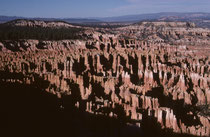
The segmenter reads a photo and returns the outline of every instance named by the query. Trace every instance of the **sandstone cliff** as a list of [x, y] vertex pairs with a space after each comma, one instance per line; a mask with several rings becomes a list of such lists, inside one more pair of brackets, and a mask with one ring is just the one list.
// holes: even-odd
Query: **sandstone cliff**
[[[144, 23], [115, 30], [113, 34], [105, 34], [91, 30], [85, 32], [92, 36], [88, 41], [80, 40], [44, 41], [33, 40], [1, 41], [0, 46], [0, 61], [1, 81], [12, 83], [21, 83], [39, 86], [48, 92], [55, 95], [61, 99], [69, 95], [75, 95], [75, 106], [79, 108], [85, 101], [85, 111], [98, 115], [103, 115], [111, 117], [120, 117], [116, 110], [117, 106], [121, 106], [127, 118], [127, 124], [135, 125], [141, 128], [141, 124], [149, 117], [155, 118], [160, 125], [162, 129], [170, 129], [174, 132], [179, 133], [185, 133], [200, 136], [210, 136], [210, 123], [209, 106], [210, 102], [209, 55], [210, 51], [209, 44], [209, 30], [197, 28], [193, 24], [185, 23], [169, 23], [157, 22], [155, 23]], [[159, 32], [172, 39], [169, 43], [164, 39], [160, 41]], [[40, 79], [46, 82], [45, 86], [35, 84]], [[188, 43], [184, 37], [195, 38], [191, 41], [193, 45]], [[65, 104], [60, 103], [61, 107], [65, 109]], [[144, 35], [153, 32], [144, 39]], [[131, 35], [133, 39], [125, 37]], [[171, 41], [175, 45], [169, 45]], [[185, 46], [181, 45], [183, 40]]]

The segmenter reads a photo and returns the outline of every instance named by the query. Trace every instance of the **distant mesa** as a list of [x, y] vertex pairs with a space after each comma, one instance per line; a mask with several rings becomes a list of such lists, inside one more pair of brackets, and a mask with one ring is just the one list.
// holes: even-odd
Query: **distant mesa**
[[50, 21], [64, 21], [70, 23], [74, 23], [86, 25], [103, 26], [104, 26], [104, 23], [108, 23], [109, 25], [113, 25], [113, 22], [116, 26], [116, 23], [122, 25], [130, 23], [135, 23], [141, 21], [177, 21], [194, 22], [197, 26], [206, 28], [210, 28], [209, 22], [210, 18], [210, 13], [195, 12], [187, 13], [167, 12], [164, 12], [160, 13], [143, 14], [135, 15], [129, 15], [123, 16], [113, 17], [89, 18], [32, 18], [20, 17], [0, 16], [0, 22], [3, 23], [14, 20], [19, 19], [39, 20]]

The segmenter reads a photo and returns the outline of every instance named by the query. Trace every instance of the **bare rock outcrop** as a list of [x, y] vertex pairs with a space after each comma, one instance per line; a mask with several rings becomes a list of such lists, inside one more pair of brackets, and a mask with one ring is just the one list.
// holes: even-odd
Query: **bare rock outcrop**
[[[3, 41], [0, 44], [0, 63], [1, 81], [12, 83], [19, 83], [32, 84], [36, 85], [36, 81], [41, 79], [47, 84], [38, 86], [43, 86], [44, 90], [55, 95], [61, 99], [65, 96], [71, 95], [75, 97], [75, 106], [79, 108], [85, 101], [85, 111], [98, 115], [104, 115], [112, 117], [120, 117], [116, 110], [121, 106], [128, 120], [127, 123], [141, 127], [145, 114], [146, 116], [155, 118], [160, 125], [162, 129], [171, 129], [173, 132], [190, 134], [198, 136], [210, 136], [210, 122], [209, 107], [210, 103], [209, 54], [209, 30], [200, 29], [195, 27], [194, 24], [184, 23], [162, 23], [164, 22], [148, 23], [144, 23], [136, 25], [115, 30], [116, 33], [126, 30], [125, 33], [132, 30], [131, 34], [140, 39], [133, 39], [121, 38], [126, 34], [120, 33], [118, 35], [95, 33], [91, 40], [86, 41], [80, 40], [44, 41], [33, 40]], [[161, 35], [166, 34], [164, 37], [170, 35], [170, 39], [175, 43], [173, 46], [168, 43], [157, 38], [160, 33], [150, 36], [155, 40], [151, 42], [150, 38], [142, 40], [140, 36], [154, 31], [160, 31]], [[175, 45], [183, 41], [187, 44], [186, 40], [189, 35], [197, 36], [195, 39], [195, 48], [190, 45], [185, 46]], [[202, 51], [205, 46], [207, 51]], [[200, 45], [206, 42], [206, 46]], [[146, 28], [147, 33], [142, 28]]]

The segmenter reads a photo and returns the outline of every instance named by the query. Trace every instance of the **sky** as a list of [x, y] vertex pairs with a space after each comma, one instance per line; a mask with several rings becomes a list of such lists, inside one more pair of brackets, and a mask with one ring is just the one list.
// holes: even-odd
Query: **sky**
[[140, 14], [148, 13], [169, 12], [206, 12], [210, 13], [210, 0], [0, 0], [0, 15], [11, 16], [35, 17], [39, 17], [72, 18], [82, 17], [80, 18], [97, 17], [109, 17], [125, 15]]

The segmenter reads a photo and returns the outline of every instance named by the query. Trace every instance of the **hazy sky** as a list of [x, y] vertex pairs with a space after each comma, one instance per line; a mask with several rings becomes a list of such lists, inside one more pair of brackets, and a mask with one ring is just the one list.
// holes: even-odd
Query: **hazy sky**
[[167, 12], [210, 12], [210, 0], [0, 0], [0, 15], [18, 16], [31, 17], [99, 17], [114, 16], [134, 14], [148, 13]]

